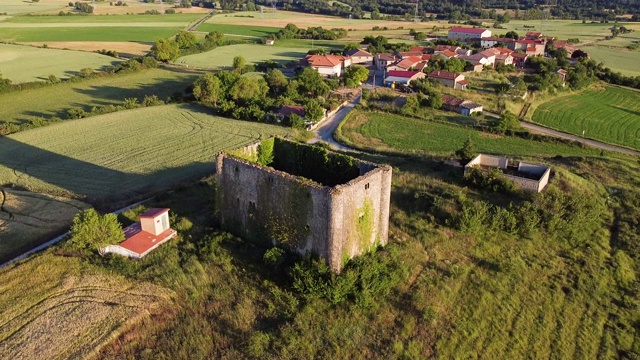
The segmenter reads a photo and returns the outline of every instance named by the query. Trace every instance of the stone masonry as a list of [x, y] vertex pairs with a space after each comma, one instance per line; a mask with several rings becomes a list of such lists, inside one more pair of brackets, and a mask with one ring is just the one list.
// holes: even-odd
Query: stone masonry
[[[324, 184], [315, 179], [279, 170], [270, 166], [264, 166], [250, 160], [259, 151], [261, 143], [253, 144], [229, 153], [222, 152], [217, 155], [217, 192], [216, 211], [222, 227], [239, 236], [268, 246], [277, 245], [287, 247], [302, 254], [312, 252], [326, 260], [334, 272], [340, 272], [347, 260], [373, 249], [377, 245], [386, 245], [388, 238], [390, 198], [392, 167], [359, 160], [320, 148], [295, 143], [279, 138], [267, 140], [272, 142], [274, 158], [273, 164], [293, 163], [306, 174], [323, 174], [345, 180], [344, 174], [332, 174], [340, 166], [349, 172], [346, 183]], [[303, 169], [307, 160], [314, 169]], [[313, 159], [325, 159], [325, 169], [320, 162]]]

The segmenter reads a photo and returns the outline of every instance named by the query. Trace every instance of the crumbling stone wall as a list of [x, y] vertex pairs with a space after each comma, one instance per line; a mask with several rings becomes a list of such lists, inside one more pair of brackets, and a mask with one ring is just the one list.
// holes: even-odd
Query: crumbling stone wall
[[[310, 251], [325, 259], [334, 271], [339, 272], [345, 261], [365, 252], [377, 245], [387, 244], [391, 180], [391, 167], [349, 158], [356, 167], [355, 179], [333, 186], [328, 186], [235, 156], [219, 152], [217, 160], [217, 188], [216, 211], [223, 228], [244, 238], [267, 245], [281, 245], [303, 254]], [[276, 139], [276, 155], [286, 156], [296, 149], [286, 140]], [[239, 150], [253, 156], [257, 150], [256, 143]], [[277, 146], [285, 146], [288, 151], [278, 151]], [[341, 156], [340, 161], [346, 160]]]

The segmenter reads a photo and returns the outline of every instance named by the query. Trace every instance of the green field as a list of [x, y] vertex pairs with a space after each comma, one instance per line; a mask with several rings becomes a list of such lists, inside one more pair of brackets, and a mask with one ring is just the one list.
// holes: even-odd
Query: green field
[[127, 200], [169, 187], [190, 178], [203, 176], [215, 172], [214, 158], [217, 151], [234, 148], [271, 135], [285, 135], [289, 131], [284, 127], [226, 119], [210, 115], [206, 108], [186, 105], [167, 105], [125, 111], [73, 121], [69, 121], [0, 138], [0, 183], [10, 183], [39, 192], [86, 196], [88, 201]]
[[611, 86], [589, 89], [578, 94], [556, 98], [540, 105], [532, 115], [532, 121], [576, 135], [582, 135], [582, 131], [585, 130], [585, 136], [590, 138], [633, 148], [640, 149], [640, 91], [626, 88]]
[[237, 35], [253, 37], [266, 37], [273, 34], [277, 33], [280, 29], [275, 27], [255, 26], [232, 25], [204, 23], [199, 25], [197, 29], [198, 31], [207, 32], [211, 32], [216, 31], [220, 32], [224, 34], [233, 35]]
[[341, 124], [339, 132], [341, 138], [346, 139], [348, 143], [375, 149], [417, 153], [429, 153], [443, 155], [450, 154], [461, 147], [467, 137], [471, 137], [477, 151], [485, 153], [513, 156], [542, 156], [598, 154], [596, 150], [558, 144], [535, 142], [523, 139], [480, 132], [472, 129], [401, 116], [392, 114], [368, 112], [357, 112], [350, 115], [347, 121]]
[[184, 14], [160, 15], [132, 15], [99, 15], [77, 16], [63, 16], [53, 15], [31, 16], [19, 16], [13, 17], [3, 22], [3, 24], [33, 24], [33, 26], [39, 26], [36, 24], [69, 24], [80, 23], [84, 25], [91, 24], [98, 26], [97, 24], [132, 23], [133, 25], [143, 23], [179, 23], [185, 26], [195, 21], [203, 16], [202, 14]]
[[595, 46], [587, 46], [581, 47], [582, 50], [587, 52], [591, 58], [599, 62], [603, 62], [605, 66], [610, 68], [613, 72], [620, 72], [624, 75], [631, 76], [640, 76], [640, 50], [633, 51], [622, 48], [611, 48], [599, 45], [607, 42], [600, 42]]
[[24, 90], [0, 94], [0, 122], [17, 123], [27, 122], [36, 118], [48, 119], [54, 116], [65, 119], [67, 109], [80, 107], [89, 112], [92, 107], [112, 104], [117, 105], [122, 104], [125, 98], [137, 98], [141, 101], [146, 95], [155, 95], [164, 100], [176, 92], [181, 92], [196, 79], [197, 75], [160, 69], [151, 69], [130, 74], [101, 77], [70, 83], [62, 83], [41, 88]]
[[158, 27], [154, 25], [136, 27], [123, 25], [119, 26], [83, 27], [80, 23], [75, 27], [25, 27], [21, 28], [17, 27], [8, 27], [0, 28], [0, 40], [10, 42], [34, 42], [57, 41], [91, 41], [154, 42], [161, 38], [167, 38], [176, 34], [183, 27], [173, 25], [166, 27]]
[[305, 48], [295, 47], [290, 48], [277, 46], [269, 46], [258, 44], [241, 44], [218, 47], [207, 52], [181, 57], [175, 61], [178, 63], [185, 64], [192, 66], [206, 68], [216, 68], [231, 67], [234, 57], [240, 55], [244, 57], [248, 64], [270, 60], [282, 64], [292, 61], [297, 61], [303, 58], [307, 52]]
[[66, 78], [77, 73], [81, 68], [91, 68], [97, 70], [109, 65], [114, 65], [120, 62], [115, 58], [95, 53], [85, 52], [38, 48], [29, 46], [24, 46], [4, 44], [0, 44], [0, 72], [3, 78], [10, 79], [14, 83], [18, 83], [31, 81], [46, 80], [49, 75], [54, 75], [61, 79]]
[[0, 12], [10, 14], [8, 15], [28, 13], [40, 13], [49, 11], [69, 9], [68, 5], [68, 1], [62, 0], [45, 0], [35, 3], [30, 1], [20, 0], [3, 0], [0, 4]]
[[[511, 20], [510, 22], [502, 25], [505, 29], [491, 29], [493, 34], [505, 33], [512, 30], [517, 32], [519, 35], [524, 36], [526, 32], [533, 31], [541, 32], [546, 36], [552, 36], [559, 40], [565, 40], [571, 38], [578, 38], [581, 42], [592, 41], [603, 38], [611, 33], [610, 28], [614, 25], [611, 23], [587, 23], [583, 24], [577, 20], [546, 20], [548, 21], [534, 20], [527, 21], [521, 20]], [[632, 24], [623, 24], [632, 29], [639, 29], [640, 25], [631, 23]]]

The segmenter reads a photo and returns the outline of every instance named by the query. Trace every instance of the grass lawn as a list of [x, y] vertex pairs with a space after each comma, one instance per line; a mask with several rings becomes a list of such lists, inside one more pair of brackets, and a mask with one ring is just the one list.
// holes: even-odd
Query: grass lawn
[[513, 156], [534, 156], [579, 155], [596, 154], [600, 151], [571, 146], [530, 141], [523, 139], [480, 132], [472, 129], [406, 117], [394, 114], [358, 111], [350, 115], [347, 121], [342, 124], [338, 133], [340, 137], [355, 145], [380, 150], [388, 150], [412, 153], [429, 153], [443, 155], [451, 154], [461, 147], [467, 137], [471, 137], [477, 151], [483, 153]]
[[35, 42], [58, 41], [121, 41], [144, 42], [154, 42], [161, 38], [167, 38], [176, 34], [183, 27], [174, 23], [168, 23], [164, 25], [153, 23], [148, 23], [138, 24], [141, 26], [122, 24], [117, 25], [109, 24], [101, 24], [101, 26], [95, 26], [78, 23], [73, 24], [59, 24], [62, 26], [46, 27], [22, 27], [12, 26], [0, 27], [0, 40], [10, 42]]
[[65, 10], [69, 9], [67, 0], [42, 0], [36, 3], [30, 1], [20, 0], [2, 0], [0, 7], [0, 12], [10, 14], [8, 15], [31, 13], [41, 13], [51, 11]]
[[241, 44], [218, 47], [212, 50], [202, 53], [184, 56], [176, 60], [177, 63], [186, 64], [193, 66], [213, 69], [227, 67], [231, 67], [234, 56], [242, 55], [248, 63], [255, 63], [263, 61], [270, 60], [283, 64], [292, 61], [297, 61], [303, 58], [307, 52], [306, 48], [296, 47], [289, 48], [278, 46], [269, 46], [258, 44]]
[[599, 62], [603, 62], [605, 66], [616, 72], [620, 72], [624, 75], [631, 76], [640, 76], [640, 50], [633, 51], [622, 48], [612, 48], [604, 46], [601, 46], [607, 43], [605, 41], [596, 43], [599, 45], [581, 47], [582, 50], [587, 52], [591, 58]]
[[271, 135], [286, 135], [290, 130], [279, 126], [233, 120], [210, 115], [209, 110], [202, 107], [186, 105], [166, 105], [118, 112], [79, 120], [67, 121], [49, 126], [26, 131], [0, 138], [0, 183], [9, 183], [38, 192], [64, 194], [75, 194], [94, 204], [114, 200], [126, 200], [128, 204], [135, 198], [170, 187], [184, 180], [213, 173], [215, 169], [214, 159], [217, 151], [234, 148]]
[[225, 24], [221, 24], [203, 23], [197, 27], [197, 31], [208, 32], [218, 31], [224, 34], [235, 35], [239, 35], [253, 37], [266, 37], [269, 35], [277, 33], [280, 29], [275, 27], [255, 26], [229, 25]]
[[10, 79], [14, 83], [18, 83], [31, 81], [46, 80], [49, 75], [54, 75], [61, 79], [66, 78], [84, 68], [100, 69], [105, 66], [118, 64], [119, 60], [111, 57], [95, 53], [74, 51], [38, 48], [29, 46], [24, 46], [4, 44], [0, 44], [0, 69], [3, 78]]
[[638, 149], [640, 149], [640, 91], [627, 88], [612, 86], [607, 86], [589, 89], [577, 94], [556, 98], [538, 106], [532, 117], [533, 121], [547, 126], [577, 135], [582, 135], [582, 131], [586, 130], [586, 136], [594, 139]]
[[145, 95], [156, 95], [161, 99], [166, 99], [175, 92], [180, 92], [196, 79], [197, 75], [160, 69], [152, 69], [129, 74], [94, 78], [78, 82], [64, 83], [38, 88], [0, 94], [0, 122], [17, 123], [27, 122], [36, 118], [48, 119], [54, 116], [65, 119], [67, 110], [71, 108], [81, 107], [86, 111], [90, 111], [93, 106], [97, 106], [113, 104], [122, 104], [125, 98], [135, 97], [142, 101]]

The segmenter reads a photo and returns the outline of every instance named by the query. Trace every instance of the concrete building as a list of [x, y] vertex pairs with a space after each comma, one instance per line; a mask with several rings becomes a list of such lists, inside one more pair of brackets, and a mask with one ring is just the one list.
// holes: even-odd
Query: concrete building
[[402, 85], [407, 86], [414, 80], [424, 78], [426, 77], [426, 74], [420, 71], [404, 71], [390, 70], [387, 76], [384, 81], [385, 86], [390, 87], [396, 85]]
[[465, 76], [463, 74], [457, 73], [441, 70], [433, 70], [428, 76], [428, 78], [439, 82], [446, 86], [451, 87], [455, 89], [466, 90], [466, 86], [468, 85], [468, 81], [465, 80]]
[[375, 55], [374, 60], [374, 64], [377, 70], [384, 70], [391, 64], [397, 61], [398, 59], [395, 54], [381, 53], [380, 53]]
[[442, 108], [446, 110], [453, 111], [461, 114], [462, 115], [469, 116], [474, 113], [478, 113], [483, 111], [483, 107], [477, 103], [467, 100], [448, 95], [442, 95], [442, 99], [443, 103]]
[[338, 55], [308, 55], [303, 59], [301, 61], [301, 65], [310, 67], [315, 69], [323, 76], [341, 76], [346, 68], [351, 65], [351, 58]]
[[131, 225], [123, 229], [125, 236], [125, 240], [118, 245], [109, 245], [102, 249], [102, 253], [113, 253], [132, 258], [140, 259], [159, 246], [170, 239], [176, 237], [177, 232], [170, 228], [168, 214], [170, 209], [166, 208], [153, 208], [140, 215], [140, 222]]
[[465, 174], [473, 167], [483, 170], [487, 170], [492, 168], [496, 168], [502, 170], [503, 176], [507, 179], [515, 183], [515, 185], [524, 190], [537, 192], [541, 192], [548, 185], [551, 170], [550, 167], [522, 162], [518, 162], [512, 165], [506, 157], [501, 157], [481, 154], [465, 165]]
[[479, 40], [483, 38], [491, 37], [491, 31], [488, 29], [476, 28], [456, 27], [452, 27], [448, 32], [448, 40], [465, 40], [469, 39], [474, 40]]
[[409, 70], [413, 68], [423, 61], [421, 56], [412, 56], [405, 58], [401, 59], [394, 63], [387, 66], [387, 70], [390, 71], [397, 70], [401, 71], [405, 71]]
[[[283, 246], [302, 254], [311, 252], [326, 260], [333, 271], [340, 272], [345, 261], [388, 242], [389, 212], [392, 167], [359, 160], [318, 147], [291, 142], [280, 138], [271, 138], [227, 153], [222, 152], [217, 155], [217, 186], [216, 213], [222, 228], [249, 240], [269, 246]], [[257, 164], [257, 158], [269, 160], [267, 165]]]

